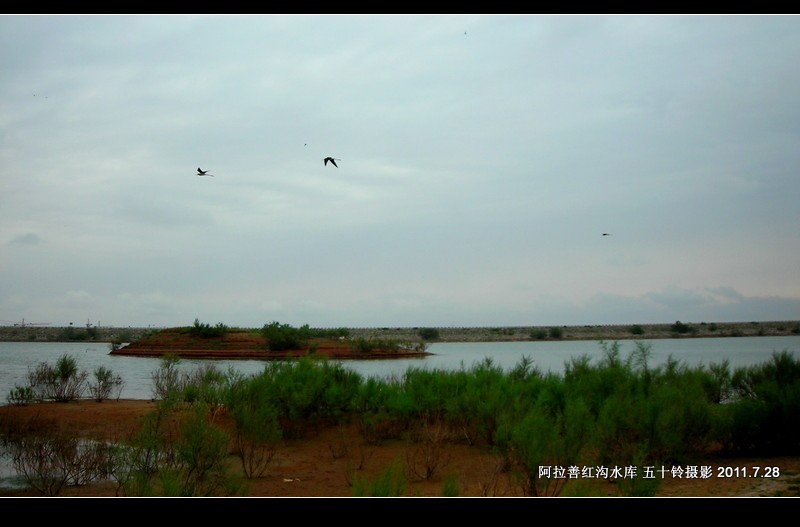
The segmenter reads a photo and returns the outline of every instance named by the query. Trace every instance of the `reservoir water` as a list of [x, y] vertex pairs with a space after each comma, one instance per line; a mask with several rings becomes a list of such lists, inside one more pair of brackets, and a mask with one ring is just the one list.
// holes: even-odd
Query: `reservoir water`
[[[403, 359], [346, 360], [341, 363], [365, 376], [378, 377], [401, 376], [409, 368], [423, 368], [441, 370], [467, 369], [488, 358], [497, 366], [509, 371], [525, 357], [533, 361], [533, 366], [544, 372], [563, 373], [566, 364], [572, 359], [587, 356], [593, 365], [604, 357], [604, 348], [599, 341], [522, 341], [524, 342], [432, 343], [427, 350], [433, 354], [423, 358]], [[66, 354], [75, 358], [79, 369], [88, 371], [90, 381], [95, 368], [102, 366], [121, 376], [124, 382], [120, 397], [124, 399], [152, 399], [152, 373], [160, 367], [160, 358], [111, 356], [109, 343], [41, 342], [0, 342], [0, 405], [7, 404], [7, 396], [12, 389], [27, 384], [27, 373], [43, 361], [53, 366], [60, 356]], [[651, 351], [649, 365], [654, 367], [664, 363], [671, 357], [689, 366], [719, 364], [727, 360], [731, 369], [759, 364], [769, 361], [773, 353], [787, 351], [800, 358], [800, 335], [785, 336], [661, 339], [616, 341], [623, 359], [635, 351], [638, 343], [648, 346]], [[206, 363], [213, 363], [221, 371], [233, 370], [248, 375], [261, 373], [265, 365], [264, 360], [197, 360], [181, 359], [179, 368], [190, 372]], [[605, 342], [607, 347], [614, 342]]]

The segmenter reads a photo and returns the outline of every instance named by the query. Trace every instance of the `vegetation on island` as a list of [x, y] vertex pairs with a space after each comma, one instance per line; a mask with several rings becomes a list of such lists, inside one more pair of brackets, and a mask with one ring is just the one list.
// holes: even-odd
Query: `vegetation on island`
[[213, 326], [195, 319], [194, 326], [165, 329], [152, 333], [124, 346], [111, 343], [111, 353], [115, 355], [148, 356], [161, 356], [172, 353], [184, 358], [271, 359], [281, 359], [316, 354], [338, 359], [359, 358], [395, 358], [414, 357], [426, 355], [427, 341], [404, 341], [374, 337], [352, 337], [348, 328], [312, 328], [307, 324], [297, 327], [275, 321], [265, 324], [260, 330], [232, 328], [220, 322]]

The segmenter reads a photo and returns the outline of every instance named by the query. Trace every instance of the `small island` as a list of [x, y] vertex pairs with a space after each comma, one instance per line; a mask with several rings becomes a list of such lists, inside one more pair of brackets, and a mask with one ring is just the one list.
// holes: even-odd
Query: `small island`
[[399, 343], [391, 340], [356, 338], [345, 336], [319, 336], [305, 331], [305, 327], [297, 329], [286, 325], [265, 326], [263, 330], [231, 329], [219, 325], [215, 327], [196, 323], [194, 327], [168, 328], [144, 336], [130, 343], [113, 346], [110, 355], [148, 357], [172, 355], [188, 359], [284, 359], [310, 356], [334, 359], [377, 359], [416, 358], [430, 355], [424, 343]]

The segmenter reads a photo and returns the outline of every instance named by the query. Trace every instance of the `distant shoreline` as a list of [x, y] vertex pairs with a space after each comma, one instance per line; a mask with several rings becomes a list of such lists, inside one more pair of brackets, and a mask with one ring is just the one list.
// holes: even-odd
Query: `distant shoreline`
[[[447, 327], [426, 326], [414, 327], [348, 328], [351, 338], [392, 340], [398, 342], [480, 342], [586, 340], [599, 341], [664, 339], [669, 338], [738, 337], [800, 335], [800, 321], [796, 320], [781, 321], [718, 322], [647, 324], [637, 324], [562, 326], [553, 325], [533, 326]], [[23, 342], [132, 342], [143, 336], [167, 328], [100, 327], [0, 326], [0, 341]], [[420, 334], [422, 329], [435, 329], [438, 337], [423, 339]], [[261, 328], [238, 328], [257, 331]]]

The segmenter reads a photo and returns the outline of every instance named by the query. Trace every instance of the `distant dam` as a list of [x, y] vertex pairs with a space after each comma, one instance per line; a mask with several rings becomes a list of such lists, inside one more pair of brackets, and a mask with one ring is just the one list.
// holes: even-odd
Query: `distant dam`
[[[490, 342], [548, 340], [638, 340], [672, 338], [728, 337], [751, 336], [784, 336], [800, 334], [800, 320], [788, 321], [718, 322], [647, 324], [561, 326], [553, 325], [531, 326], [453, 327], [393, 327], [347, 328], [350, 338], [391, 340], [397, 342], [419, 342], [423, 341], [450, 342]], [[76, 341], [99, 342], [133, 342], [145, 335], [167, 328], [141, 327], [121, 327], [71, 326], [65, 327], [16, 325], [12, 326], [0, 326], [0, 341], [42, 341], [61, 342]], [[262, 328], [239, 328], [257, 331]]]

